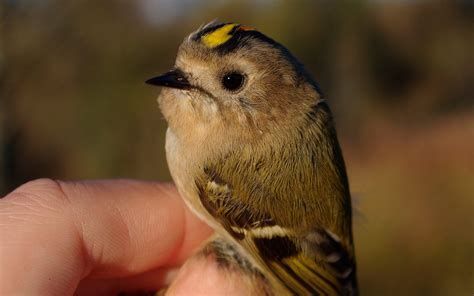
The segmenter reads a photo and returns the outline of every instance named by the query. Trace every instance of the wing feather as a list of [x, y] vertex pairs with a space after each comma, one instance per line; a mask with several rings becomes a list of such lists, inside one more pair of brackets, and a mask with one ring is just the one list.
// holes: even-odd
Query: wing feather
[[291, 229], [277, 223], [269, 214], [256, 211], [235, 198], [232, 185], [224, 180], [214, 172], [206, 168], [206, 176], [196, 181], [196, 184], [202, 204], [220, 223], [225, 230], [246, 250], [252, 261], [257, 263], [259, 268], [272, 275], [273, 279], [268, 279], [274, 284], [281, 285], [292, 294], [301, 295], [353, 295], [355, 290], [355, 277], [351, 277], [355, 268], [352, 258], [332, 233], [320, 228], [315, 228], [302, 235]]

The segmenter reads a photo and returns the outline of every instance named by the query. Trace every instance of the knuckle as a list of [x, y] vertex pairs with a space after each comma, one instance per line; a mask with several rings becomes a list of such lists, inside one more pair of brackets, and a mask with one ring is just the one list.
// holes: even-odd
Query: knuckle
[[22, 185], [6, 196], [2, 201], [18, 208], [23, 208], [36, 211], [47, 210], [51, 210], [55, 211], [59, 210], [71, 202], [63, 191], [59, 181], [56, 181], [52, 179], [44, 178], [30, 181]]
[[58, 182], [52, 179], [48, 178], [42, 178], [40, 179], [29, 181], [26, 183], [17, 188], [14, 192], [24, 192], [41, 190], [42, 191], [53, 191], [57, 190], [59, 186]]

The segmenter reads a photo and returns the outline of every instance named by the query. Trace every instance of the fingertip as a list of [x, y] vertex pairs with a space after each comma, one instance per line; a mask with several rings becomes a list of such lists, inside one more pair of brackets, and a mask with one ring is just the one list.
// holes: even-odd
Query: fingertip
[[241, 271], [228, 269], [219, 265], [213, 257], [205, 256], [195, 256], [185, 263], [174, 281], [167, 290], [166, 295], [170, 296], [181, 295], [232, 295], [234, 296], [255, 295], [255, 287], [250, 278]]

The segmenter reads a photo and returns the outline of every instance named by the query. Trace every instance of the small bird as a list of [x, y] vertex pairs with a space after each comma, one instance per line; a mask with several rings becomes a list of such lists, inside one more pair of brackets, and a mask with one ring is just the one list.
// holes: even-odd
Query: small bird
[[166, 155], [171, 174], [181, 195], [192, 210], [216, 230], [216, 237], [204, 248], [222, 262], [235, 265], [267, 286], [259, 291], [263, 294], [274, 295], [358, 295], [352, 229], [351, 201], [347, 176], [330, 109], [315, 81], [298, 60], [282, 45], [253, 28], [234, 23], [224, 23], [213, 21], [194, 32], [180, 45], [174, 68], [163, 75], [147, 80], [148, 84], [164, 87], [158, 99], [161, 110], [168, 123], [166, 138]]

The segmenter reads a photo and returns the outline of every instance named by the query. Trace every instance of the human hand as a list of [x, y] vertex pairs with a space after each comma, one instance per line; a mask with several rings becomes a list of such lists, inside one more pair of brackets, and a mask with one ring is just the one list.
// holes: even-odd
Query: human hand
[[182, 268], [183, 264], [213, 231], [191, 213], [185, 205], [172, 184], [125, 180], [105, 180], [99, 181], [65, 182], [42, 179], [24, 184], [0, 200], [0, 295], [115, 295], [120, 292], [158, 290], [169, 285], [167, 295], [245, 295], [245, 283], [237, 274], [221, 273], [213, 261], [200, 256], [191, 260]]

